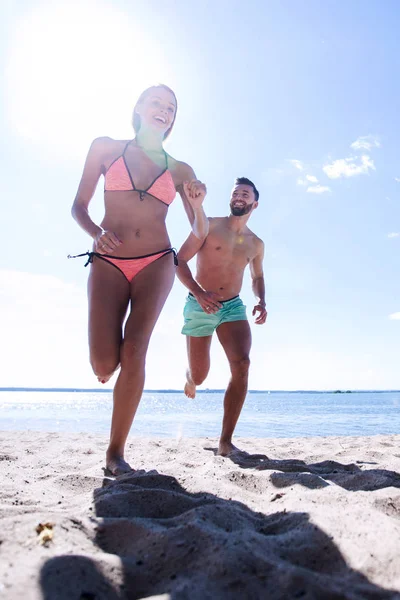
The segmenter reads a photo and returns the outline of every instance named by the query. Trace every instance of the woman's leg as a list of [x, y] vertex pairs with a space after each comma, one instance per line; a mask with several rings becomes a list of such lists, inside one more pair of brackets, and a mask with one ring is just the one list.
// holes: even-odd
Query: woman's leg
[[152, 332], [173, 284], [175, 272], [173, 254], [168, 254], [155, 261], [146, 267], [135, 276], [131, 283], [131, 311], [125, 326], [124, 337], [121, 349], [121, 370], [114, 389], [114, 404], [109, 447], [107, 453], [107, 467], [115, 475], [131, 470], [130, 466], [124, 460], [124, 450], [127, 437], [143, 391], [145, 375], [145, 363], [147, 350]]
[[130, 285], [125, 276], [110, 264], [95, 258], [91, 268], [88, 283], [89, 317], [89, 339], [90, 361], [94, 372], [100, 381], [105, 382], [110, 378], [119, 365], [120, 361], [120, 351], [122, 340], [122, 325], [130, 299]]

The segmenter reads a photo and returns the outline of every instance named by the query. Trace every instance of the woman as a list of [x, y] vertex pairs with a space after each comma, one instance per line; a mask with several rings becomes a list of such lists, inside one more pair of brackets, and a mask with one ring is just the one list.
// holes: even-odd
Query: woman
[[[108, 381], [117, 368], [121, 367], [115, 386], [110, 441], [106, 456], [106, 467], [114, 476], [133, 470], [124, 459], [125, 443], [144, 388], [146, 354], [151, 334], [173, 284], [175, 273], [175, 253], [171, 247], [165, 223], [168, 207], [179, 191], [194, 234], [202, 240], [207, 235], [208, 223], [202, 205], [206, 192], [205, 185], [197, 180], [191, 167], [168, 156], [163, 147], [163, 142], [171, 132], [175, 121], [177, 106], [175, 94], [167, 86], [158, 85], [143, 91], [135, 107], [133, 115], [134, 139], [121, 141], [104, 138], [94, 140], [88, 154], [79, 188], [72, 209], [72, 215], [78, 223], [94, 240], [93, 251], [88, 255], [91, 266], [88, 284], [90, 361], [95, 374], [102, 383]], [[101, 174], [105, 177], [105, 216], [99, 227], [89, 217], [88, 207]], [[123, 332], [122, 326], [130, 304], [130, 312]]]

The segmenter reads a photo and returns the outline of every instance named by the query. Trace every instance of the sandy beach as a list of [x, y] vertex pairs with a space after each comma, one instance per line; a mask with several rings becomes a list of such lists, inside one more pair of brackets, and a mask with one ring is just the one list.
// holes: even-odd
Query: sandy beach
[[105, 477], [102, 469], [107, 437], [94, 435], [21, 432], [1, 433], [0, 538], [0, 596], [9, 599], [84, 600], [157, 598], [168, 599], [289, 599], [293, 598], [350, 599], [400, 598], [400, 436], [235, 440], [244, 451], [231, 459], [216, 456], [217, 439], [130, 439], [127, 457], [139, 471], [115, 480]]

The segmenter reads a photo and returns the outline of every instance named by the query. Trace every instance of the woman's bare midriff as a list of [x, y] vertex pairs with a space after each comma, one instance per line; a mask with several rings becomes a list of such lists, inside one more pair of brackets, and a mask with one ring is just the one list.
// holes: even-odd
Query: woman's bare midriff
[[139, 193], [134, 191], [122, 191], [118, 192], [105, 192], [105, 215], [100, 226], [105, 230], [114, 232], [123, 243], [114, 251], [115, 256], [129, 257], [141, 256], [162, 250], [170, 247], [170, 242], [165, 223], [168, 207], [156, 198], [145, 194], [144, 199], [140, 200]]

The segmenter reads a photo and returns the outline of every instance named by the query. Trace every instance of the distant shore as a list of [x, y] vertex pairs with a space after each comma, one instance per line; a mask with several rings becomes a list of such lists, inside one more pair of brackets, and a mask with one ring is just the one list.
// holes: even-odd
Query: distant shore
[[[394, 389], [377, 390], [361, 389], [334, 389], [332, 390], [248, 390], [249, 394], [263, 393], [272, 394], [309, 394], [316, 393], [320, 394], [357, 393], [391, 393], [400, 392], [400, 390]], [[0, 392], [8, 391], [15, 392], [72, 392], [109, 393], [114, 390], [111, 388], [72, 388], [42, 387], [0, 387]], [[144, 393], [170, 393], [172, 394], [183, 393], [182, 389], [145, 389]], [[224, 393], [226, 389], [198, 389], [198, 393]]]

